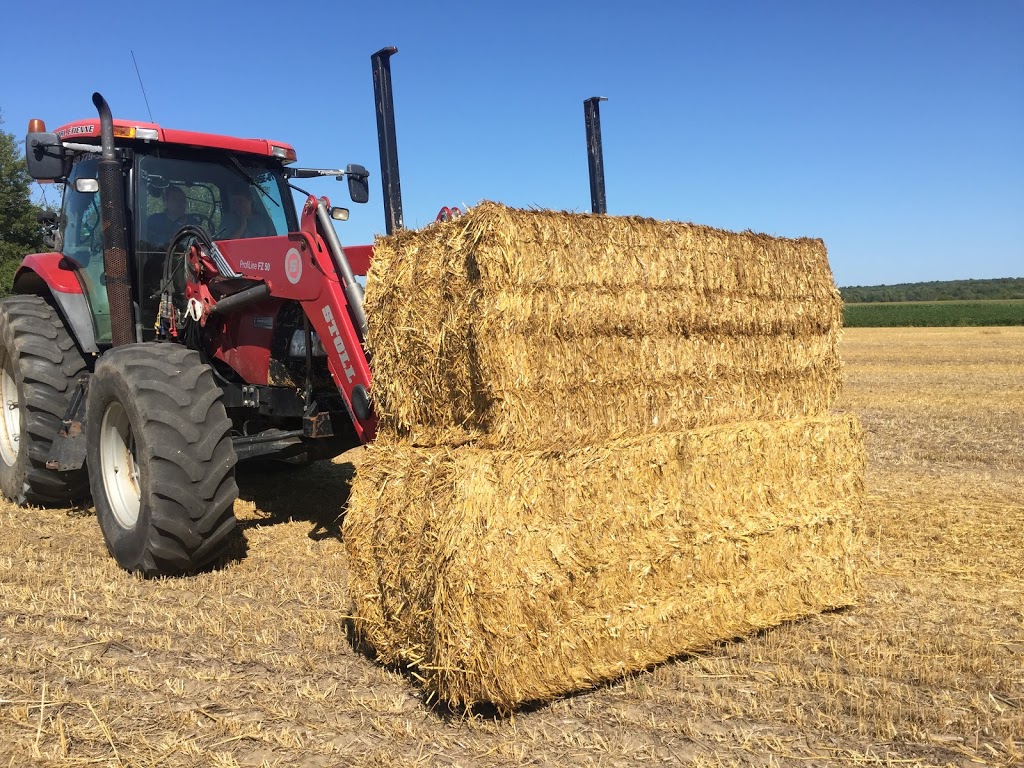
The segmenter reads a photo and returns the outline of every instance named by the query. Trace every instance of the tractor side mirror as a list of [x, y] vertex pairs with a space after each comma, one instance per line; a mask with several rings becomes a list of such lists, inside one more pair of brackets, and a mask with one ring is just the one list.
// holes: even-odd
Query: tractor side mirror
[[65, 158], [63, 145], [57, 134], [42, 132], [29, 132], [26, 137], [25, 143], [26, 153], [26, 160], [29, 174], [34, 180], [45, 181], [51, 180], [60, 181], [64, 180], [64, 172]]
[[349, 192], [351, 200], [355, 203], [366, 203], [369, 199], [369, 192], [368, 179], [369, 173], [363, 166], [354, 164], [349, 164], [346, 168], [345, 174], [348, 180]]

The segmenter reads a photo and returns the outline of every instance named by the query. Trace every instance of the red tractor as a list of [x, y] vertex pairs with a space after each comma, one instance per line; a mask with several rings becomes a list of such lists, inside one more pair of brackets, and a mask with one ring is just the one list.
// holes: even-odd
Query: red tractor
[[27, 255], [15, 277], [14, 294], [0, 302], [0, 395], [6, 405], [0, 424], [0, 490], [19, 504], [64, 505], [91, 497], [109, 550], [125, 569], [150, 575], [192, 572], [218, 558], [234, 529], [235, 462], [256, 459], [298, 462], [330, 457], [373, 438], [376, 422], [370, 398], [370, 372], [362, 346], [365, 323], [360, 282], [372, 255], [372, 246], [342, 247], [332, 224], [348, 212], [308, 193], [300, 214], [292, 203], [292, 180], [323, 176], [346, 178], [353, 202], [367, 202], [367, 171], [359, 165], [327, 170], [294, 168], [295, 151], [285, 143], [166, 129], [154, 124], [115, 120], [101, 95], [93, 95], [99, 118], [70, 123], [49, 134], [40, 121], [31, 121], [25, 153], [31, 177], [64, 182], [63, 207], [50, 223], [55, 252]]

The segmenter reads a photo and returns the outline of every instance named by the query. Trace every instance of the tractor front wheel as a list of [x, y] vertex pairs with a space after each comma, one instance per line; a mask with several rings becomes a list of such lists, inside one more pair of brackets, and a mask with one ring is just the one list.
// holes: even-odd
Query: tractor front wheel
[[198, 353], [173, 344], [144, 343], [121, 346], [102, 355], [90, 382], [87, 401], [88, 463], [93, 500], [108, 549], [123, 568], [149, 576], [189, 573], [199, 570], [221, 555], [236, 525], [232, 507], [238, 492], [234, 477], [236, 457], [229, 433], [231, 427], [211, 367], [203, 364]]

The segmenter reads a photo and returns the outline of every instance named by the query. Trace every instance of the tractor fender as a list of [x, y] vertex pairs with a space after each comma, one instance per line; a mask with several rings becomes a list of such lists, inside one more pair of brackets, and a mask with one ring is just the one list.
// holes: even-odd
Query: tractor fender
[[98, 354], [91, 310], [74, 268], [60, 253], [30, 254], [24, 258], [14, 278], [13, 292], [18, 294], [44, 295], [49, 292], [68, 330], [82, 351], [87, 354]]

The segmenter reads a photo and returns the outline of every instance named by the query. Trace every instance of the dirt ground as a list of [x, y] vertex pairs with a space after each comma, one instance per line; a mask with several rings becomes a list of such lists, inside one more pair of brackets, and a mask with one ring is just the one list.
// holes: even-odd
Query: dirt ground
[[863, 566], [865, 593], [860, 606], [795, 622], [659, 666], [645, 673], [504, 719], [439, 711], [425, 705], [414, 681], [355, 652], [345, 636], [346, 559], [338, 521], [357, 454], [289, 474], [243, 474], [237, 511], [247, 543], [223, 569], [185, 579], [146, 581], [122, 573], [108, 556], [91, 510], [25, 510], [0, 502], [0, 766], [234, 766], [767, 765], [1024, 765], [1024, 328], [1012, 329], [860, 329], [847, 331], [843, 346], [848, 378], [839, 409], [858, 412], [866, 428], [870, 458], [863, 525], [871, 546]]

